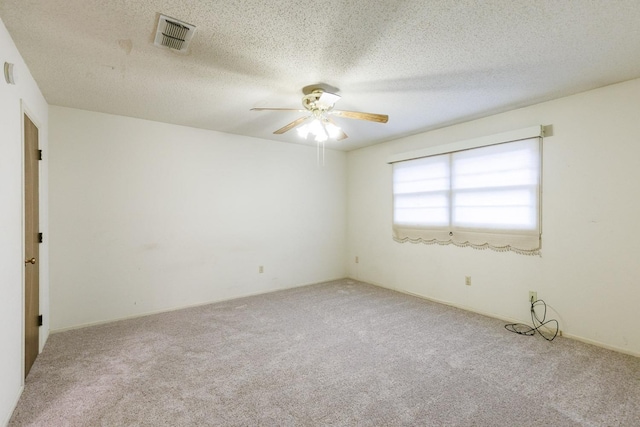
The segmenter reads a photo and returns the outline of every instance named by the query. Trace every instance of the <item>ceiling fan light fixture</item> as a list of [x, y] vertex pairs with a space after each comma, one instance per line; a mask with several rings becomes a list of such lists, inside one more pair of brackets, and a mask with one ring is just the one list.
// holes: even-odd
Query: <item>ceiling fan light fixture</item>
[[314, 119], [309, 125], [309, 133], [310, 133], [316, 136], [321, 134], [325, 134], [321, 121], [318, 119]]
[[311, 123], [300, 126], [297, 130], [298, 136], [305, 139], [311, 134], [316, 142], [324, 142], [330, 139], [337, 139], [341, 134], [341, 129], [334, 124], [321, 119], [316, 118]]
[[[286, 111], [307, 112], [308, 114], [297, 119], [276, 130], [273, 133], [278, 135], [283, 134], [297, 127], [298, 136], [306, 140], [311, 133], [317, 142], [323, 142], [329, 139], [333, 139], [337, 141], [341, 141], [349, 137], [337, 124], [332, 118], [332, 116], [351, 119], [370, 121], [380, 123], [387, 123], [388, 119], [388, 115], [369, 113], [356, 111], [334, 110], [335, 103], [342, 97], [336, 94], [327, 92], [320, 88], [304, 87], [303, 92], [302, 103], [304, 110], [288, 108], [279, 108], [255, 107], [250, 109], [256, 111], [263, 111], [267, 110], [276, 111]], [[311, 124], [307, 120], [312, 120]]]
[[328, 140], [328, 136], [326, 134], [322, 133], [323, 134], [317, 134], [314, 139], [317, 142], [324, 142]]
[[342, 131], [340, 127], [337, 126], [332, 123], [327, 123], [326, 125], [325, 123], [325, 128], [330, 138], [335, 139], [336, 139], [340, 136]]
[[303, 125], [297, 129], [298, 136], [304, 139], [306, 139], [309, 133], [309, 130], [308, 125]]

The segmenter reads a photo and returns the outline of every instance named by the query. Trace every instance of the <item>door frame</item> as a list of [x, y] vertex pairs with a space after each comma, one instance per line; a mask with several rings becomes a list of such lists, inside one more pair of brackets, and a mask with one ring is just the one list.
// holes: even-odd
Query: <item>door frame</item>
[[[21, 98], [20, 102], [21, 162], [21, 198], [22, 202], [21, 207], [21, 259], [24, 260], [26, 246], [25, 242], [26, 232], [25, 216], [26, 212], [25, 197], [25, 123], [24, 116], [28, 116], [31, 121], [38, 129], [38, 149], [42, 150], [41, 142], [42, 138], [42, 123], [34, 112], [29, 107], [25, 100]], [[20, 311], [21, 315], [20, 319], [21, 329], [21, 379], [23, 387], [25, 382], [25, 354], [26, 336], [25, 323], [26, 283], [26, 274], [25, 267], [21, 262], [22, 267], [21, 276], [22, 294]], [[42, 283], [43, 270], [41, 263], [43, 250], [39, 257], [38, 281]], [[39, 331], [38, 338], [38, 355], [42, 351], [44, 334]], [[40, 161], [38, 164], [38, 188], [42, 188], [42, 173]], [[43, 312], [42, 286], [39, 286], [39, 313]], [[42, 207], [42, 190], [38, 191], [38, 205]], [[38, 228], [42, 231], [42, 216], [39, 212], [38, 219]]]

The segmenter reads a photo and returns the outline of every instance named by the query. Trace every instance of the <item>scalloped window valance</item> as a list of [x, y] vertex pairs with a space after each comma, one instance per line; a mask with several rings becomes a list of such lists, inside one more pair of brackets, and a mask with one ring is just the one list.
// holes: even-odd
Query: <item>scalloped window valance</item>
[[407, 159], [397, 156], [389, 162], [393, 164], [393, 232], [395, 241], [434, 244], [449, 244], [501, 251], [512, 251], [524, 254], [539, 255], [541, 246], [541, 153], [542, 127], [538, 126], [520, 131], [438, 147], [406, 154]]

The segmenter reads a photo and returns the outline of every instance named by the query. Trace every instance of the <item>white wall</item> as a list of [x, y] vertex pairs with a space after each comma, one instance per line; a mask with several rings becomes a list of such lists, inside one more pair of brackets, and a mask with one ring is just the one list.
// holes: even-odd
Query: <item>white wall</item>
[[[516, 319], [530, 323], [527, 298], [529, 290], [533, 290], [553, 308], [552, 316], [558, 319], [565, 334], [640, 356], [640, 336], [637, 325], [640, 296], [640, 200], [638, 196], [640, 179], [640, 79], [454, 126], [348, 153], [348, 241], [349, 273], [351, 277], [416, 294], [501, 318]], [[449, 246], [397, 243], [392, 240], [391, 166], [386, 164], [389, 155], [526, 127], [540, 124], [553, 126], [553, 136], [544, 139], [543, 168], [543, 241], [542, 258]], [[468, 275], [472, 277], [472, 286], [466, 287], [463, 278]]]
[[[315, 147], [282, 143], [87, 111], [50, 106], [51, 182], [51, 297], [52, 329], [56, 330], [339, 278], [346, 276], [346, 153], [327, 150], [326, 167], [317, 167]], [[257, 273], [259, 265], [264, 266], [264, 274]]]
[[[0, 71], [0, 342], [0, 426], [7, 423], [22, 389], [23, 379], [23, 322], [24, 251], [23, 246], [23, 152], [22, 111], [21, 100], [35, 124], [39, 127], [39, 143], [44, 152], [44, 160], [40, 165], [40, 215], [41, 231], [47, 235], [47, 202], [48, 198], [47, 159], [48, 106], [3, 24], [0, 20], [0, 68], [4, 67], [4, 61], [14, 63], [15, 85], [5, 84], [4, 73]], [[40, 331], [40, 349], [44, 344], [48, 335], [48, 243], [40, 246], [40, 304], [45, 323]]]

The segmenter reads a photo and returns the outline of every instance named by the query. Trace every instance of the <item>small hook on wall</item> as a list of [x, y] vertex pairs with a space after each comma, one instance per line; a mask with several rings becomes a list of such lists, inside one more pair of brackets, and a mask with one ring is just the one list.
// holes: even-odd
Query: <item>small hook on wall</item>
[[14, 72], [14, 64], [5, 61], [4, 66], [4, 73], [7, 84], [10, 84], [15, 85]]

